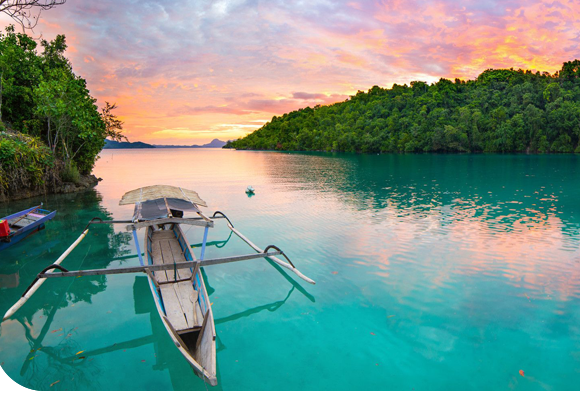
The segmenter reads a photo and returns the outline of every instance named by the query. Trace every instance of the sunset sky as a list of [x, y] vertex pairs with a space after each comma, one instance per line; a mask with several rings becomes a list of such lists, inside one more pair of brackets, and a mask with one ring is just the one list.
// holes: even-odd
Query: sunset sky
[[[277, 115], [304, 107], [341, 101], [360, 90], [366, 90], [375, 85], [385, 87], [417, 80], [433, 82], [441, 77], [471, 79], [487, 68], [511, 67], [556, 72], [564, 61], [579, 58], [580, 4], [577, 0], [487, 0], [283, 1], [203, 0], [144, 1], [104, 0], [96, 1], [68, 0], [66, 4], [43, 13], [33, 35], [49, 39], [60, 33], [65, 34], [69, 45], [67, 53], [76, 72], [87, 80], [89, 89], [100, 105], [106, 101], [118, 103], [118, 114], [125, 123], [125, 133], [131, 141], [142, 141], [155, 144], [204, 144], [215, 138], [226, 140], [243, 136]], [[4, 26], [11, 20], [3, 15], [0, 22]]]

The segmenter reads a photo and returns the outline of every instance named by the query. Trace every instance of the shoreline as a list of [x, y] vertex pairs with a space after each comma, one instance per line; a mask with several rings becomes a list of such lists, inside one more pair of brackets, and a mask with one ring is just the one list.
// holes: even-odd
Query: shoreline
[[0, 203], [9, 203], [7, 202], [22, 200], [39, 196], [54, 194], [66, 194], [78, 192], [90, 189], [98, 185], [98, 184], [102, 179], [92, 175], [81, 176], [78, 183], [68, 182], [63, 182], [61, 185], [51, 188], [45, 186], [37, 189], [30, 189], [11, 194], [0, 194]]

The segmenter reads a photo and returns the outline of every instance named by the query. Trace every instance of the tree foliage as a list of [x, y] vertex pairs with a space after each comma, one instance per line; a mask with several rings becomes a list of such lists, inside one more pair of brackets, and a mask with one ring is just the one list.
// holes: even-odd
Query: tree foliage
[[1, 131], [0, 136], [0, 195], [16, 190], [33, 189], [49, 182], [46, 181], [57, 179], [58, 175], [54, 157], [52, 153], [49, 149], [41, 140], [25, 135]]
[[111, 112], [117, 108], [117, 104], [111, 104], [106, 101], [104, 106], [101, 112], [101, 117], [105, 125], [105, 131], [106, 137], [116, 141], [120, 141], [124, 140], [128, 142], [127, 137], [120, 132], [122, 132], [123, 122], [116, 117], [116, 116]]
[[0, 116], [16, 130], [40, 139], [47, 144], [55, 159], [62, 160], [68, 169], [75, 168], [82, 174], [90, 173], [108, 134], [115, 139], [123, 136], [120, 132], [122, 126], [111, 112], [115, 107], [107, 103], [101, 115], [96, 104], [96, 100], [90, 94], [84, 79], [74, 73], [72, 66], [64, 54], [67, 47], [65, 35], [59, 35], [52, 41], [41, 40], [40, 44], [41, 52], [37, 51], [37, 43], [28, 35], [15, 32], [14, 26], [6, 28], [6, 34], [0, 36], [0, 99], [1, 111]]
[[557, 152], [580, 152], [580, 60], [564, 63], [561, 71], [554, 74], [508, 69], [486, 70], [474, 80], [467, 81], [442, 79], [431, 85], [421, 82], [411, 82], [410, 86], [395, 84], [390, 90], [375, 86], [366, 92], [360, 91], [346, 101], [327, 106], [314, 106], [273, 117], [271, 121], [249, 135], [225, 145], [237, 149], [306, 150], [354, 152], [528, 152], [536, 153]]

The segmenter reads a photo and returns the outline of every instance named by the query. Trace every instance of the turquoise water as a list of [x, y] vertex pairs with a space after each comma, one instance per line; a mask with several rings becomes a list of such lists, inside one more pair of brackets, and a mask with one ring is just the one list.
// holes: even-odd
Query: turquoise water
[[[287, 252], [301, 271], [318, 282], [314, 287], [260, 260], [209, 267], [205, 271], [217, 329], [218, 387], [210, 388], [197, 378], [171, 341], [157, 315], [145, 277], [132, 275], [54, 279], [48, 281], [13, 318], [0, 324], [0, 363], [8, 376], [25, 387], [43, 390], [478, 390], [580, 390], [580, 156], [469, 155], [359, 155], [295, 154], [217, 150], [104, 150], [94, 172], [104, 179], [92, 192], [42, 198], [46, 208], [59, 210], [46, 229], [3, 252], [0, 262], [0, 312], [3, 316], [40, 270], [49, 265], [77, 238], [90, 218], [131, 218], [132, 206], [117, 206], [124, 191], [147, 185], [164, 183], [193, 188], [208, 203], [208, 212], [224, 211], [243, 234], [262, 247], [274, 243]], [[137, 265], [132, 238], [119, 226], [97, 225], [62, 265], [69, 269]], [[210, 232], [208, 258], [252, 252], [221, 222]], [[1, 216], [39, 203], [39, 198], [0, 205]], [[202, 242], [200, 228], [184, 228], [191, 244]], [[249, 198], [244, 191], [251, 183], [257, 194]]]

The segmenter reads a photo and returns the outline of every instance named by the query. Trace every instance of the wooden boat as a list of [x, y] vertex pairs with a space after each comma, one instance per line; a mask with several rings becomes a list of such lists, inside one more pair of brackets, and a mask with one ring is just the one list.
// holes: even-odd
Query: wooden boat
[[41, 205], [27, 209], [0, 219], [0, 221], [7, 221], [3, 223], [0, 222], [3, 226], [9, 227], [5, 233], [4, 229], [0, 229], [0, 250], [4, 249], [18, 242], [33, 233], [45, 228], [45, 223], [55, 217], [56, 211], [41, 210], [42, 204]]
[[[195, 268], [156, 271], [148, 275], [150, 287], [159, 313], [167, 331], [182, 354], [192, 367], [196, 374], [211, 385], [217, 385], [216, 370], [216, 360], [215, 325], [208, 294], [199, 268]], [[168, 264], [196, 260], [179, 224], [166, 224], [155, 227], [149, 226], [146, 234], [145, 245], [149, 265]]]
[[[250, 241], [235, 228], [227, 216], [218, 210], [210, 218], [201, 212], [198, 206], [208, 206], [194, 191], [166, 185], [157, 185], [137, 189], [126, 193], [120, 201], [119, 205], [136, 204], [132, 220], [120, 220], [104, 221], [94, 217], [79, 237], [53, 264], [42, 270], [20, 299], [6, 313], [3, 320], [10, 318], [36, 291], [49, 278], [134, 273], [145, 273], [148, 277], [151, 291], [164, 326], [177, 347], [197, 375], [211, 385], [217, 385], [216, 334], [211, 304], [201, 272], [202, 267], [261, 258], [265, 258], [287, 269], [311, 284], [316, 283], [298, 271], [284, 252], [274, 245], [268, 246], [263, 250]], [[69, 271], [60, 265], [70, 253], [87, 235], [90, 225], [95, 223], [127, 224], [126, 229], [132, 232], [140, 264], [136, 266], [102, 269]], [[204, 259], [209, 227], [214, 227], [214, 220], [227, 219], [227, 227], [257, 253], [222, 258]], [[199, 258], [196, 258], [182, 230], [181, 225], [204, 227], [204, 233]], [[136, 231], [141, 228], [146, 228], [144, 243], [147, 266], [143, 259]], [[199, 217], [183, 218], [184, 212], [195, 212]], [[288, 262], [280, 260], [275, 256], [284, 256]]]

